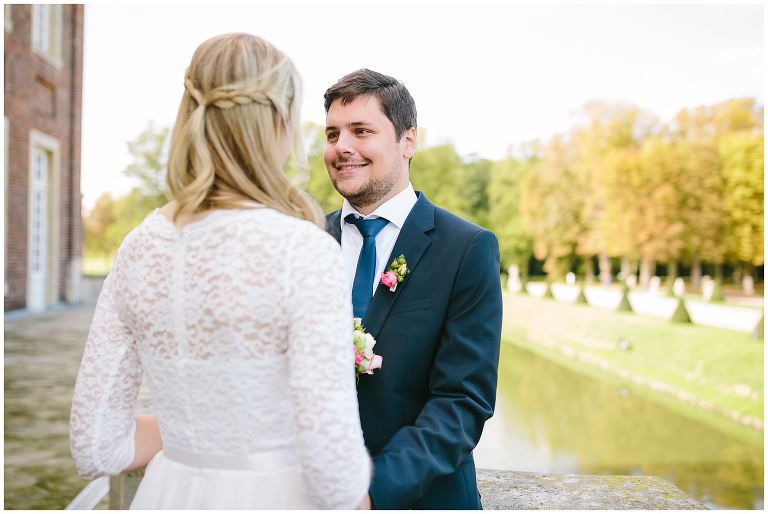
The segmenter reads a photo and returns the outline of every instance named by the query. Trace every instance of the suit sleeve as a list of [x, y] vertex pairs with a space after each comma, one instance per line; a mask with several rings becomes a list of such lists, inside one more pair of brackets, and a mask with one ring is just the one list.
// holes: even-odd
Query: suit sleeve
[[453, 473], [479, 442], [484, 423], [493, 414], [496, 392], [502, 313], [498, 242], [492, 232], [482, 231], [477, 233], [467, 246], [452, 291], [447, 314], [429, 380], [430, 396], [414, 423], [398, 430], [374, 459], [375, 471], [370, 493], [375, 509], [406, 509], [422, 496], [435, 478]]

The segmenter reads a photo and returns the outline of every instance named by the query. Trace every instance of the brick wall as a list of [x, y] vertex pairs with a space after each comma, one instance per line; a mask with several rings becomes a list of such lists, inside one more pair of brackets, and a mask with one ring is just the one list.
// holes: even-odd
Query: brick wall
[[5, 310], [22, 308], [26, 305], [29, 150], [30, 131], [34, 129], [58, 140], [60, 148], [58, 230], [59, 253], [57, 299], [64, 302], [73, 262], [79, 262], [82, 246], [82, 235], [80, 205], [80, 163], [83, 39], [83, 19], [84, 7], [80, 5], [63, 5], [61, 66], [59, 67], [31, 50], [32, 5], [14, 4], [11, 8], [12, 29], [5, 29], [5, 115], [9, 122], [8, 161], [8, 202], [6, 280], [7, 288], [4, 300]]

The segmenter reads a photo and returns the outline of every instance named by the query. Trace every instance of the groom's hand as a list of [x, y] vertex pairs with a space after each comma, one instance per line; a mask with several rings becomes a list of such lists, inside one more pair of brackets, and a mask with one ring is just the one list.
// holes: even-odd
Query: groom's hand
[[371, 500], [369, 494], [366, 493], [366, 494], [361, 503], [358, 505], [357, 510], [370, 510], [372, 509]]

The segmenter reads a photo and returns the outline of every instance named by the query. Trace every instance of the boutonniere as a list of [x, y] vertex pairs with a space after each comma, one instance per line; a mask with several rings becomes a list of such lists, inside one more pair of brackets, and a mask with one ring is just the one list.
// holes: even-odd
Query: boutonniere
[[373, 370], [381, 368], [383, 359], [381, 356], [373, 353], [373, 348], [376, 342], [372, 335], [366, 332], [364, 327], [361, 324], [361, 318], [355, 317], [353, 320], [353, 337], [355, 361], [355, 372], [358, 377], [360, 373], [369, 374], [373, 374]]
[[393, 260], [389, 267], [388, 271], [384, 272], [381, 277], [381, 282], [384, 286], [388, 287], [391, 292], [395, 292], [396, 289], [399, 283], [403, 282], [406, 277], [410, 272], [407, 266], [407, 262], [403, 254]]

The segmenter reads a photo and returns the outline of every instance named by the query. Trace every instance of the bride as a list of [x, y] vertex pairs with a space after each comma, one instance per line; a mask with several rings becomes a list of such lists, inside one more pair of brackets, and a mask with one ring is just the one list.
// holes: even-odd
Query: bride
[[[298, 163], [305, 162], [300, 137], [300, 79], [291, 61], [267, 41], [248, 34], [228, 34], [209, 39], [196, 50], [185, 76], [183, 94], [169, 153], [168, 184], [174, 201], [152, 213], [125, 238], [99, 297], [75, 387], [70, 424], [71, 451], [79, 474], [88, 479], [148, 467], [131, 508], [205, 509], [266, 508], [370, 508], [367, 498], [371, 469], [358, 418], [351, 333], [352, 317], [349, 288], [338, 244], [321, 229], [324, 220], [318, 206], [288, 180], [282, 169], [291, 153]], [[151, 389], [157, 415], [134, 417], [133, 412], [143, 373]]]

